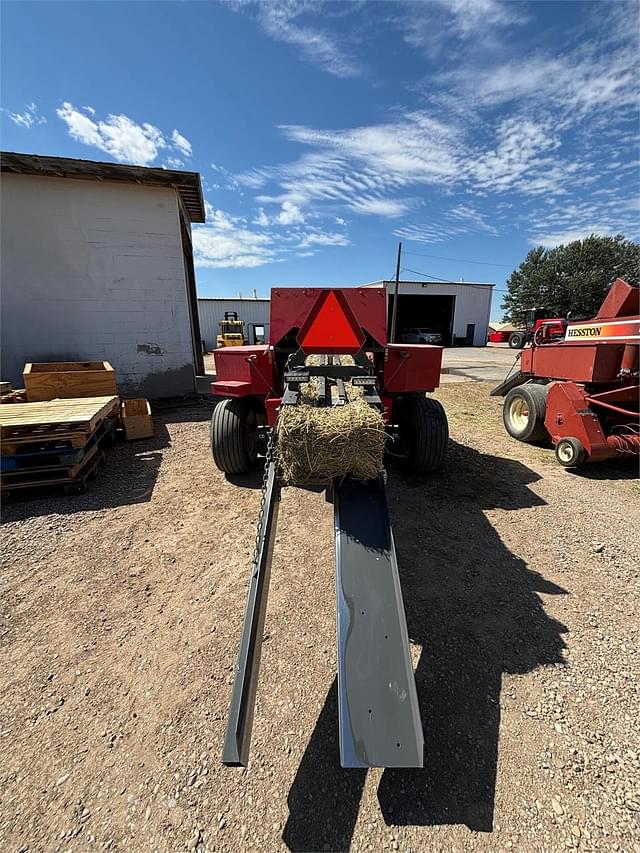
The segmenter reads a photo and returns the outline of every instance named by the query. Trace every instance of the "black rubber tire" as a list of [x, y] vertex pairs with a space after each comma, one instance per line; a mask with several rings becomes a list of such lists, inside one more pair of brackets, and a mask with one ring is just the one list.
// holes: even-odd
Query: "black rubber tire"
[[516, 348], [520, 349], [524, 346], [525, 342], [525, 334], [516, 332], [510, 335], [508, 342], [510, 348]]
[[253, 401], [245, 398], [223, 400], [215, 406], [212, 416], [210, 430], [210, 445], [214, 461], [217, 467], [226, 474], [240, 474], [248, 472], [255, 466], [257, 459], [257, 412]]
[[447, 451], [449, 435], [446, 413], [439, 401], [419, 395], [412, 395], [403, 400], [399, 425], [401, 441], [407, 452], [405, 463], [410, 470], [423, 473], [438, 471], [443, 467]]
[[[505, 428], [509, 435], [518, 440], [527, 443], [533, 443], [542, 441], [549, 437], [544, 423], [548, 391], [548, 386], [534, 383], [529, 383], [512, 389], [505, 397], [503, 408], [503, 420]], [[521, 416], [525, 421], [524, 426], [516, 420], [518, 407], [522, 411]]]
[[573, 468], [580, 467], [586, 460], [586, 451], [582, 443], [576, 437], [563, 437], [557, 444], [555, 450], [556, 458], [560, 465], [567, 468]]

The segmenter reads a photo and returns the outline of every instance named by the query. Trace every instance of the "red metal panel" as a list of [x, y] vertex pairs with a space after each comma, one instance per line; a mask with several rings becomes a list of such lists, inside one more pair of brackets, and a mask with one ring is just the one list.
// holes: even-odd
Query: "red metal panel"
[[282, 399], [281, 397], [268, 397], [265, 401], [265, 406], [267, 417], [267, 422], [270, 427], [274, 426], [278, 417], [279, 409]]
[[305, 353], [356, 354], [365, 342], [365, 337], [342, 292], [334, 290], [327, 290], [320, 295], [297, 337], [297, 341]]
[[426, 345], [394, 344], [388, 344], [386, 349], [383, 378], [384, 390], [389, 393], [397, 393], [431, 391], [438, 387], [441, 369], [442, 353], [442, 347]]
[[608, 446], [607, 440], [597, 415], [590, 409], [585, 390], [572, 382], [558, 382], [551, 385], [547, 399], [545, 425], [555, 446], [562, 438], [569, 437], [577, 438], [585, 448], [589, 461], [599, 461], [616, 455], [616, 451]]
[[618, 277], [611, 287], [596, 316], [598, 319], [605, 318], [628, 317], [640, 315], [640, 288], [630, 285], [622, 279]]
[[241, 394], [239, 390], [231, 396], [255, 395], [266, 396], [274, 385], [274, 368], [272, 351], [266, 346], [221, 347], [215, 351], [214, 356], [216, 371], [216, 384], [230, 382], [243, 383], [244, 392]]
[[233, 380], [227, 380], [225, 381], [216, 381], [211, 383], [211, 392], [212, 396], [234, 397], [240, 397], [247, 396], [252, 394], [252, 387], [250, 382], [237, 381]]
[[370, 334], [373, 339], [381, 345], [386, 344], [386, 293], [385, 288], [272, 288], [271, 295], [269, 338], [271, 346], [277, 345], [293, 329], [298, 330], [302, 329], [320, 294], [328, 290], [332, 290], [342, 293], [361, 329]]
[[557, 344], [551, 344], [523, 349], [521, 356], [521, 368], [524, 373], [530, 373], [542, 378], [564, 379], [579, 382], [610, 382], [615, 380], [620, 370], [625, 344], [609, 344], [602, 342], [598, 345], [564, 342]]

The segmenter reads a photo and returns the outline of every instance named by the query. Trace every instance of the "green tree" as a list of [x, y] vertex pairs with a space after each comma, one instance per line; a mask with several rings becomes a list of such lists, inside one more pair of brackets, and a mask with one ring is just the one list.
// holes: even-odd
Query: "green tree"
[[596, 314], [608, 290], [615, 279], [620, 277], [633, 284], [640, 284], [640, 245], [621, 236], [607, 237], [592, 235], [582, 240], [578, 240], [549, 250], [540, 246], [531, 250], [518, 269], [514, 270], [507, 283], [508, 291], [502, 303], [506, 319], [517, 325], [524, 323], [524, 312], [530, 308], [542, 307], [550, 309], [554, 316], [566, 317], [569, 312], [576, 319], [592, 317]]

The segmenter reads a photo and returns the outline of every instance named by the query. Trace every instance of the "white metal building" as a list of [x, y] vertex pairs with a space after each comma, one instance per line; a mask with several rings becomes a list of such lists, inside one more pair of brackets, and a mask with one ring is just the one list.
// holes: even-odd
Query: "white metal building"
[[219, 322], [224, 319], [226, 313], [236, 313], [239, 320], [244, 320], [247, 338], [250, 344], [262, 343], [268, 339], [270, 299], [262, 298], [242, 298], [198, 298], [198, 310], [200, 327], [204, 348], [208, 351], [215, 349], [217, 336], [219, 332]]
[[[397, 336], [412, 327], [426, 327], [435, 329], [442, 334], [445, 346], [459, 345], [474, 346], [486, 346], [493, 285], [488, 283], [403, 281], [399, 282], [397, 326]], [[364, 286], [385, 286], [389, 295], [388, 308], [389, 326], [392, 310], [395, 281], [378, 281]]]
[[2, 353], [1, 378], [21, 388], [23, 365], [31, 361], [109, 361], [114, 366], [120, 394], [154, 397], [181, 395], [194, 390], [196, 373], [203, 374], [190, 223], [205, 221], [200, 176], [196, 173], [3, 152], [0, 162], [2, 170], [1, 274], [2, 322]]
[[[429, 327], [441, 332], [445, 345], [486, 346], [493, 285], [489, 283], [400, 281], [397, 324], [397, 336], [412, 327]], [[224, 319], [225, 312], [235, 312], [239, 318], [245, 322], [249, 343], [259, 343], [268, 338], [270, 299], [239, 298], [198, 298], [198, 308], [200, 327], [204, 346], [207, 351], [214, 349], [219, 331], [219, 322]], [[386, 287], [388, 295], [388, 324], [390, 328], [395, 281], [377, 281], [363, 286], [368, 287]]]

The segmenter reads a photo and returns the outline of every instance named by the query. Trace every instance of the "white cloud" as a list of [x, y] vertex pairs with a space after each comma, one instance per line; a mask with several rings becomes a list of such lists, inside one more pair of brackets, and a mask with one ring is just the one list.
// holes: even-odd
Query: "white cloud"
[[512, 2], [502, 2], [502, 0], [438, 0], [454, 17], [456, 28], [462, 36], [471, 38], [479, 31], [494, 27], [503, 27], [515, 24], [523, 24], [527, 18], [519, 4]]
[[311, 232], [305, 235], [299, 244], [299, 248], [304, 248], [312, 246], [347, 246], [351, 244], [346, 235], [339, 233], [329, 233], [319, 231], [315, 232]]
[[395, 218], [403, 215], [414, 205], [411, 201], [399, 199], [379, 198], [371, 198], [364, 197], [353, 200], [348, 207], [356, 213], [374, 215], [382, 217]]
[[179, 169], [183, 168], [184, 164], [181, 159], [177, 158], [168, 157], [165, 162], [165, 165], [170, 169]]
[[334, 221], [336, 225], [342, 226], [346, 225], [346, 221], [344, 218], [340, 217], [336, 217]]
[[451, 47], [452, 41], [462, 43], [464, 50], [468, 50], [470, 41], [475, 52], [482, 48], [494, 50], [505, 47], [500, 41], [506, 28], [525, 23], [527, 19], [525, 4], [500, 0], [430, 0], [430, 2], [417, 2], [406, 4], [397, 4], [392, 22], [402, 31], [405, 42], [412, 47], [427, 53], [431, 58], [442, 57]]
[[597, 110], [637, 105], [640, 89], [640, 75], [636, 56], [638, 44], [619, 44], [616, 49], [601, 55], [585, 46], [578, 50], [562, 55], [537, 54], [521, 56], [501, 64], [480, 69], [472, 66], [462, 67], [455, 71], [441, 74], [437, 81], [448, 89], [449, 96], [467, 101], [475, 106], [492, 107], [514, 102], [522, 106], [526, 102], [564, 107], [568, 112], [561, 121], [574, 120], [580, 116]]
[[408, 241], [424, 243], [435, 243], [470, 233], [484, 232], [496, 237], [498, 230], [487, 221], [485, 215], [469, 204], [460, 204], [439, 214], [430, 222], [426, 222], [410, 224], [397, 228], [393, 233], [402, 239]]
[[354, 77], [362, 74], [362, 68], [358, 62], [354, 60], [340, 43], [339, 37], [323, 29], [301, 22], [301, 18], [321, 10], [321, 4], [299, 0], [268, 0], [268, 2], [248, 2], [237, 0], [230, 6], [240, 9], [252, 9], [265, 32], [276, 40], [288, 43], [299, 49], [304, 58], [317, 65], [330, 74], [340, 77]]
[[253, 221], [253, 223], [262, 227], [266, 227], [271, 223], [263, 208], [259, 208], [256, 216]]
[[272, 235], [265, 233], [257, 233], [246, 227], [241, 218], [232, 216], [224, 211], [214, 209], [207, 203], [206, 208], [207, 224], [193, 226], [192, 232], [195, 266], [202, 268], [254, 268], [275, 261], [277, 257]]
[[461, 204], [450, 211], [449, 216], [453, 219], [461, 221], [464, 224], [469, 226], [469, 230], [473, 230], [484, 231], [495, 236], [497, 232], [496, 228], [486, 221], [485, 216], [471, 206], [466, 204]]
[[[397, 114], [393, 122], [338, 130], [325, 130], [302, 126], [285, 126], [281, 128], [287, 139], [310, 149], [297, 160], [279, 166], [256, 169], [237, 178], [245, 187], [263, 190], [256, 198], [259, 204], [287, 204], [299, 209], [312, 208], [315, 215], [326, 204], [334, 217], [337, 204], [357, 214], [390, 217], [403, 217], [421, 201], [415, 194], [418, 189], [436, 188], [447, 193], [462, 189], [475, 195], [514, 191], [529, 196], [561, 194], [566, 186], [589, 181], [588, 166], [580, 162], [566, 162], [557, 154], [561, 144], [559, 134], [550, 120], [536, 121], [526, 116], [513, 116], [499, 121], [492, 135], [481, 144], [473, 137], [467, 140], [463, 127], [454, 123], [444, 124], [422, 109]], [[413, 187], [412, 198], [398, 197], [398, 191]]]
[[578, 240], [582, 240], [592, 235], [607, 236], [613, 236], [618, 232], [614, 229], [601, 225], [593, 225], [582, 228], [572, 228], [554, 233], [538, 234], [529, 239], [529, 243], [536, 246], [541, 245], [546, 248], [550, 248]]
[[185, 156], [190, 157], [192, 154], [192, 146], [188, 139], [187, 139], [176, 129], [174, 129], [171, 137], [173, 144], [173, 146]]
[[167, 146], [166, 139], [159, 129], [148, 123], [138, 124], [127, 116], [109, 114], [106, 120], [97, 122], [67, 101], [56, 111], [59, 118], [66, 123], [71, 136], [78, 141], [97, 148], [109, 154], [119, 162], [124, 162], [148, 165], [158, 157], [159, 151]]
[[44, 116], [40, 115], [36, 104], [32, 102], [26, 105], [24, 111], [21, 113], [4, 110], [12, 122], [19, 126], [29, 129], [36, 125], [46, 124], [47, 120]]
[[282, 203], [282, 207], [280, 212], [276, 218], [277, 223], [283, 225], [304, 224], [305, 218], [299, 207], [291, 202], [286, 200]]

